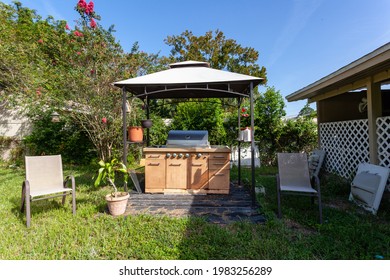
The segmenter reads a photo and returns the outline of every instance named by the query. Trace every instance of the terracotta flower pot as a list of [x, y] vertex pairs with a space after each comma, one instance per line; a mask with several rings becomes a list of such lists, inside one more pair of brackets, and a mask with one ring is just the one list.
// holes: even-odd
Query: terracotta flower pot
[[118, 216], [124, 214], [127, 204], [129, 196], [129, 193], [125, 192], [119, 192], [118, 194], [117, 192], [117, 197], [113, 197], [111, 194], [106, 195], [105, 198], [107, 202], [109, 211], [112, 216]]
[[133, 127], [128, 127], [128, 140], [131, 142], [142, 142], [143, 140], [143, 128], [139, 126], [131, 126]]

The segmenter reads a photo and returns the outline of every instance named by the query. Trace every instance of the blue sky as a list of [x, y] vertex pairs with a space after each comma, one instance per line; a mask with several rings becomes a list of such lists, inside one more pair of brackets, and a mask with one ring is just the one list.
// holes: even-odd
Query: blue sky
[[[269, 86], [274, 86], [284, 97], [333, 72], [390, 41], [390, 0], [231, 0], [164, 0], [95, 0], [95, 11], [102, 16], [101, 24], [107, 28], [111, 25], [115, 25], [115, 36], [125, 50], [129, 50], [134, 42], [138, 41], [141, 50], [168, 56], [170, 48], [164, 44], [164, 39], [170, 35], [178, 35], [189, 29], [197, 36], [202, 35], [207, 31], [219, 29], [229, 38], [234, 39], [243, 46], [252, 47], [260, 52], [259, 64], [267, 68]], [[58, 19], [67, 20], [72, 28], [78, 15], [74, 8], [78, 0], [20, 0], [23, 5], [36, 10], [44, 17], [51, 15]], [[286, 101], [286, 115], [295, 115], [305, 105], [305, 101], [290, 103]], [[11, 1], [1, 1], [5, 3], [11, 3]]]

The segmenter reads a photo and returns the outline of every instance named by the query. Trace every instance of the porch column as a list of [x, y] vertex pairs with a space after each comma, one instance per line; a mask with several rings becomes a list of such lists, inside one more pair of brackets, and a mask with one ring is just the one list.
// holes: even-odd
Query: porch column
[[381, 83], [374, 83], [371, 78], [367, 84], [367, 111], [368, 115], [369, 137], [369, 141], [370, 163], [373, 164], [379, 164], [378, 157], [378, 147], [377, 142], [376, 123], [376, 119], [382, 115], [382, 108], [381, 87]]

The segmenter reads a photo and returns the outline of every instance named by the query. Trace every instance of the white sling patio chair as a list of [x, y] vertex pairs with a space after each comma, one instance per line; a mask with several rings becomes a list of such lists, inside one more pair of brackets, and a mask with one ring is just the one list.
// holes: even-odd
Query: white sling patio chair
[[[281, 194], [288, 194], [305, 195], [318, 198], [319, 214], [319, 222], [322, 223], [322, 209], [320, 187], [320, 182], [318, 176], [312, 173], [312, 181], [310, 178], [307, 155], [304, 153], [277, 153], [278, 161], [277, 188], [278, 210], [278, 218], [281, 218]], [[311, 182], [314, 182], [315, 188], [313, 188]]]
[[348, 200], [355, 202], [359, 206], [370, 212], [376, 216], [383, 194], [389, 174], [390, 170], [389, 168], [371, 164], [367, 163], [360, 163], [356, 174], [351, 184], [351, 192]]
[[[63, 177], [62, 162], [61, 155], [52, 155], [48, 156], [25, 156], [26, 180], [23, 182], [22, 187], [21, 212], [24, 212], [24, 208], [26, 208], [26, 221], [27, 227], [30, 227], [31, 217], [31, 210], [30, 203], [34, 201], [62, 196], [62, 204], [66, 203], [65, 202], [66, 195], [72, 194], [72, 205], [73, 215], [76, 215], [75, 184], [75, 180], [73, 176], [68, 176], [64, 182]], [[66, 187], [69, 180], [71, 181], [71, 188]]]
[[320, 171], [324, 161], [326, 152], [325, 150], [318, 149], [314, 149], [309, 157], [308, 161], [309, 167], [309, 171], [311, 179], [314, 176], [319, 176]]

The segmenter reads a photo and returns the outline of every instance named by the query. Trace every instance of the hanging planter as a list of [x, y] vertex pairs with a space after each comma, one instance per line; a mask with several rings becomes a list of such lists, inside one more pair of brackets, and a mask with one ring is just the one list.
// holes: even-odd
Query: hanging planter
[[143, 140], [143, 128], [140, 126], [132, 126], [128, 127], [128, 140], [131, 142], [142, 142]]
[[145, 120], [141, 120], [141, 126], [144, 128], [148, 128], [152, 127], [153, 123], [151, 119], [147, 119]]

